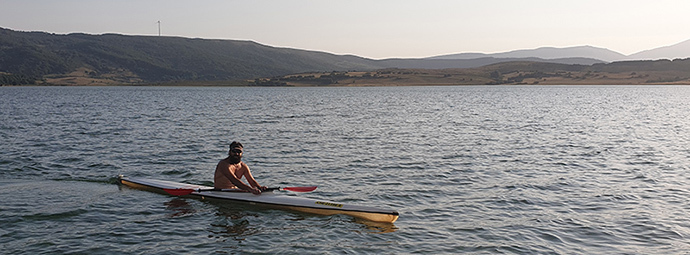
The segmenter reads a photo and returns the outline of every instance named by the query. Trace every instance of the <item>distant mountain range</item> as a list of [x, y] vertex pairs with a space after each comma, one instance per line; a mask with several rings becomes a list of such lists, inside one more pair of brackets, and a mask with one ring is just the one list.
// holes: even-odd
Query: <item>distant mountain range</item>
[[673, 45], [642, 51], [628, 56], [608, 49], [589, 46], [582, 46], [561, 48], [549, 47], [545, 47], [534, 49], [518, 50], [500, 53], [487, 54], [481, 53], [463, 53], [438, 56], [429, 58], [430, 59], [473, 59], [489, 57], [498, 58], [526, 58], [531, 57], [545, 59], [585, 58], [601, 60], [607, 62], [638, 60], [679, 59], [690, 58], [690, 40]]
[[625, 60], [648, 60], [667, 59], [690, 58], [690, 40], [686, 40], [686, 41], [673, 45], [642, 51], [631, 55], [626, 57]]
[[534, 49], [517, 50], [508, 52], [488, 54], [480, 53], [465, 53], [446, 55], [429, 58], [432, 59], [472, 59], [489, 57], [500, 58], [525, 58], [530, 57], [534, 58], [549, 59], [578, 58], [586, 58], [599, 60], [609, 62], [623, 60], [627, 57], [620, 53], [608, 49], [589, 46], [579, 46], [577, 47], [558, 48], [552, 47], [545, 47]]
[[184, 81], [221, 81], [251, 79], [309, 72], [354, 71], [367, 71], [390, 68], [427, 69], [472, 68], [506, 62], [521, 61], [578, 65], [591, 65], [620, 60], [690, 57], [690, 40], [679, 44], [646, 51], [627, 56], [605, 49], [588, 46], [564, 48], [542, 48], [531, 50], [521, 50], [494, 54], [466, 53], [415, 59], [390, 59], [376, 60], [350, 55], [337, 55], [323, 52], [273, 47], [249, 41], [196, 39], [176, 37], [146, 36], [130, 36], [115, 34], [92, 35], [86, 34], [59, 35], [42, 32], [21, 32], [0, 28], [0, 85], [37, 83], [42, 84], [133, 84]]

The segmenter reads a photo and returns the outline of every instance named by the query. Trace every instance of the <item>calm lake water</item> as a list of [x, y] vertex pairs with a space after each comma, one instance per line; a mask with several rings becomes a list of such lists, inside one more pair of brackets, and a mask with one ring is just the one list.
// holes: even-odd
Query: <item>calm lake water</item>
[[[687, 254], [690, 249], [690, 86], [463, 86], [457, 87], [301, 88], [80, 87], [0, 87], [0, 248], [4, 254], [106, 254], [110, 253], [177, 254], [362, 254], [454, 253], [473, 254]], [[122, 175], [211, 185], [214, 164], [226, 156], [228, 143], [236, 139], [245, 145], [245, 159], [262, 186], [319, 185], [314, 193], [285, 194], [397, 209], [401, 217], [393, 224], [373, 224], [345, 216], [323, 216], [174, 197], [117, 186], [116, 177]]]

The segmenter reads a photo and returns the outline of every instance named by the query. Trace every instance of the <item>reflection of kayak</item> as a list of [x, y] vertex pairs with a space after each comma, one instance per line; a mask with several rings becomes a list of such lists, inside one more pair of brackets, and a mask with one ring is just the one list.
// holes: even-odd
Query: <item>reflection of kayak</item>
[[151, 179], [139, 178], [129, 178], [121, 176], [119, 178], [121, 184], [134, 188], [141, 189], [167, 194], [163, 189], [185, 189], [202, 190], [192, 192], [188, 195], [194, 197], [198, 197], [202, 199], [214, 199], [226, 201], [248, 203], [254, 205], [260, 205], [280, 209], [284, 209], [323, 215], [328, 215], [343, 214], [375, 222], [385, 222], [392, 223], [396, 221], [399, 215], [398, 211], [365, 206], [350, 205], [330, 201], [282, 195], [269, 192], [265, 192], [260, 195], [256, 195], [246, 192], [239, 192], [230, 190], [216, 191], [205, 191], [205, 189], [212, 189], [212, 187]]

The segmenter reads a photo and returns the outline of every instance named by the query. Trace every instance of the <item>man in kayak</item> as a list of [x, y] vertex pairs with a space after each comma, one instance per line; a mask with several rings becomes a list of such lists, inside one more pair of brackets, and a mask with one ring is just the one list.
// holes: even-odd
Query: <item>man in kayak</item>
[[[238, 142], [234, 141], [230, 144], [230, 148], [228, 153], [228, 157], [220, 161], [217, 165], [214, 176], [214, 188], [219, 189], [230, 189], [237, 188], [251, 192], [256, 195], [259, 195], [263, 191], [267, 189], [267, 187], [259, 185], [252, 175], [247, 165], [241, 161], [243, 150], [243, 145]], [[245, 184], [241, 179], [243, 176], [250, 185]]]

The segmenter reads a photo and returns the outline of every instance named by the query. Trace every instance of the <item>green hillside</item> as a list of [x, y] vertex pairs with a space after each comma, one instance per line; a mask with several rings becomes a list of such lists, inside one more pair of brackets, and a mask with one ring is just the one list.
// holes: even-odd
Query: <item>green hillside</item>
[[5, 80], [12, 79], [19, 81], [30, 79], [58, 78], [66, 76], [88, 78], [94, 80], [110, 80], [123, 83], [184, 81], [189, 80], [236, 80], [309, 71], [324, 71], [357, 69], [364, 70], [378, 68], [371, 60], [353, 56], [341, 56], [319, 52], [271, 47], [248, 41], [194, 39], [174, 37], [142, 36], [129, 36], [112, 34], [98, 35], [76, 34], [60, 35], [37, 32], [18, 32], [0, 28], [0, 74]]

